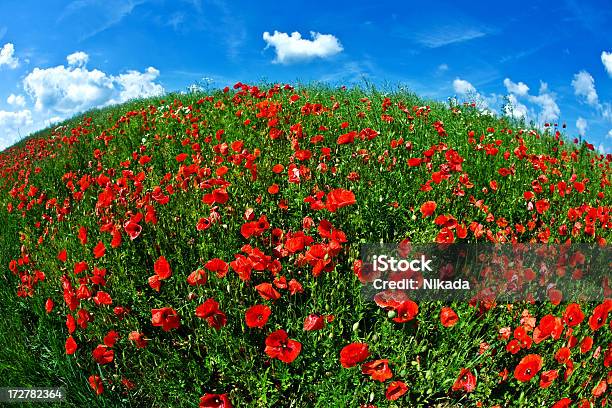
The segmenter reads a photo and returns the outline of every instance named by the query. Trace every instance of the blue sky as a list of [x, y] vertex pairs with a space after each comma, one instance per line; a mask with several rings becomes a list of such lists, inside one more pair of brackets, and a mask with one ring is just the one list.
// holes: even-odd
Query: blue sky
[[[303, 2], [196, 0], [80, 0], [70, 1], [6, 0], [0, 2], [0, 150], [28, 133], [90, 108], [169, 91], [186, 91], [191, 84], [210, 82], [210, 86], [221, 87], [240, 81], [250, 83], [264, 81], [290, 83], [320, 81], [349, 85], [366, 79], [378, 85], [402, 85], [424, 97], [442, 100], [455, 96], [461, 100], [479, 99], [481, 106], [501, 114], [526, 117], [537, 122], [566, 123], [569, 137], [581, 135], [600, 149], [612, 153], [612, 4], [608, 1], [516, 1], [511, 3], [435, 1], [425, 2]], [[513, 101], [513, 111], [502, 110], [505, 98]]]

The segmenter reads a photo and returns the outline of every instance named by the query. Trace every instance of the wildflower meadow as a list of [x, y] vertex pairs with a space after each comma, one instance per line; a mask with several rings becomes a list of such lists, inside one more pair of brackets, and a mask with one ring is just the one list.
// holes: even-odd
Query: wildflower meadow
[[612, 382], [612, 298], [609, 257], [595, 283], [596, 296], [576, 296], [540, 282], [543, 272], [580, 279], [588, 276], [588, 254], [577, 253], [547, 269], [510, 262], [489, 273], [520, 285], [527, 281], [543, 289], [543, 296], [509, 300], [491, 296], [456, 299], [398, 297], [388, 291], [370, 299], [362, 290], [371, 280], [360, 250], [370, 244], [429, 245], [443, 249], [455, 244], [544, 245], [568, 248], [581, 244], [604, 251], [612, 238], [612, 156], [602, 154], [586, 141], [568, 138], [561, 122], [539, 126], [485, 112], [474, 102], [428, 102], [405, 90], [384, 91], [371, 86], [333, 87], [320, 85], [238, 84], [221, 89], [159, 96], [93, 110], [37, 133], [0, 153], [0, 387], [62, 387], [66, 395], [56, 406], [137, 407], [609, 407]]

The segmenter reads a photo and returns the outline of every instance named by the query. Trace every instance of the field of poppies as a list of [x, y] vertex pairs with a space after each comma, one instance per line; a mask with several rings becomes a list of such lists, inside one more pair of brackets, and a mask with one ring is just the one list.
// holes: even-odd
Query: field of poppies
[[[0, 154], [0, 387], [61, 386], [66, 390], [65, 406], [138, 407], [609, 407], [612, 381], [612, 299], [608, 272], [597, 283], [601, 297], [572, 297], [548, 286], [545, 299], [498, 300], [494, 295], [463, 300], [407, 299], [388, 293], [372, 299], [361, 293], [371, 271], [359, 256], [362, 245], [382, 243], [447, 245], [451, 244], [554, 245], [559, 249], [582, 243], [605, 249], [612, 236], [612, 156], [599, 154], [588, 142], [565, 136], [563, 124], [550, 123], [540, 128], [483, 112], [475, 103], [430, 103], [402, 90], [385, 93], [374, 88], [332, 88], [324, 86], [250, 85], [240, 83], [209, 93], [172, 94], [96, 110], [36, 134]], [[556, 262], [554, 274], [582, 278], [586, 254], [575, 253], [567, 262]], [[502, 272], [515, 281], [535, 281], [541, 272], [511, 261]]]

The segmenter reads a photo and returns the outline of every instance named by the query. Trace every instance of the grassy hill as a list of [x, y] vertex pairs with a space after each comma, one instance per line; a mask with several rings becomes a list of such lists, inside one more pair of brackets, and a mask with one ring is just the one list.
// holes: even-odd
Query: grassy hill
[[[335, 89], [319, 86], [239, 85], [206, 94], [167, 95], [93, 111], [36, 134], [0, 154], [0, 305], [5, 315], [0, 321], [0, 386], [65, 386], [69, 406], [275, 406], [382, 407], [427, 406], [551, 406], [564, 398], [601, 404], [610, 385], [612, 349], [610, 290], [603, 279], [601, 299], [503, 303], [420, 301], [406, 318], [406, 305], [382, 307], [361, 294], [363, 276], [358, 252], [364, 243], [459, 243], [590, 244], [604, 248], [611, 238], [611, 156], [600, 155], [587, 143], [569, 141], [555, 123], [538, 130], [520, 122], [485, 114], [472, 104], [430, 103], [404, 91], [385, 94], [373, 89]], [[539, 357], [526, 379], [519, 371]], [[584, 315], [578, 325], [567, 317]]]

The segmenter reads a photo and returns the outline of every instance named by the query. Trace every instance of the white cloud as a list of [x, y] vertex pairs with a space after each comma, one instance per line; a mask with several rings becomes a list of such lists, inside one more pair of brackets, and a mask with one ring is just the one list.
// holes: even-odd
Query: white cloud
[[587, 122], [584, 118], [580, 117], [579, 116], [576, 122], [576, 127], [578, 130], [579, 135], [583, 137], [586, 135], [586, 131], [588, 127], [588, 123]]
[[611, 122], [612, 122], [612, 104], [608, 102], [599, 105], [598, 109], [601, 114], [602, 117], [607, 120]]
[[295, 62], [309, 60], [315, 58], [325, 58], [330, 57], [341, 52], [343, 48], [338, 39], [334, 36], [330, 34], [322, 34], [315, 32], [311, 32], [312, 40], [303, 39], [299, 32], [293, 32], [290, 36], [286, 33], [279, 32], [275, 30], [271, 36], [269, 32], [263, 32], [263, 39], [267, 44], [266, 48], [271, 46], [275, 48], [276, 56], [274, 63], [288, 64]]
[[611, 77], [612, 77], [612, 52], [610, 52], [602, 51], [601, 58], [601, 60], [606, 70]]
[[26, 91], [35, 101], [35, 109], [39, 111], [44, 110], [50, 110], [66, 114], [75, 113], [96, 106], [102, 105], [110, 99], [115, 92], [113, 81], [106, 73], [98, 70], [89, 71], [85, 68], [75, 67], [64, 67], [63, 65], [45, 69], [36, 68], [24, 78], [23, 84]]
[[420, 32], [413, 35], [412, 39], [418, 43], [428, 48], [437, 48], [452, 44], [460, 43], [486, 36], [489, 30], [482, 30], [469, 27], [459, 24], [451, 24], [447, 25], [439, 25], [437, 29], [433, 29], [432, 27], [428, 27], [426, 31]]
[[493, 93], [489, 94], [489, 96], [483, 95], [477, 91], [477, 90], [469, 81], [456, 77], [452, 84], [454, 90], [459, 96], [468, 97], [471, 101], [475, 102], [483, 114], [498, 114], [498, 111], [491, 107], [499, 104], [500, 99], [500, 95]]
[[[515, 83], [510, 78], [506, 78], [503, 82], [508, 92], [506, 96], [494, 93], [487, 95], [482, 94], [468, 81], [458, 77], [453, 82], [453, 89], [459, 95], [468, 96], [488, 111], [497, 114], [495, 107], [502, 107], [501, 114], [519, 119], [534, 120], [539, 123], [550, 122], [558, 119], [561, 113], [560, 109], [556, 101], [557, 95], [549, 90], [548, 86], [545, 82], [541, 82], [538, 95], [530, 95], [528, 85], [522, 82]], [[526, 100], [530, 104], [525, 104]]]
[[584, 97], [589, 105], [593, 106], [597, 106], [599, 101], [595, 86], [593, 77], [587, 72], [583, 70], [578, 73], [574, 75], [574, 79], [572, 81], [572, 86], [573, 86], [575, 95], [580, 97]]
[[[586, 71], [583, 70], [574, 75], [574, 79], [572, 81], [572, 85], [576, 96], [583, 99], [590, 106], [594, 107], [597, 113], [605, 120], [612, 122], [612, 104], [609, 102], [600, 102], [596, 89], [593, 77]], [[602, 55], [602, 62], [607, 57], [605, 51]], [[610, 63], [612, 64], [612, 54], [608, 54]]]
[[471, 83], [466, 80], [460, 79], [461, 78], [456, 78], [453, 82], [453, 88], [456, 93], [462, 95], [476, 94], [476, 90], [475, 88]]
[[45, 125], [46, 126], [50, 126], [58, 123], [64, 120], [65, 119], [59, 116], [54, 116], [50, 118], [49, 118], [44, 121]]
[[6, 43], [0, 50], [0, 68], [4, 65], [12, 69], [17, 68], [19, 64], [19, 60], [14, 55], [15, 50], [13, 43]]
[[519, 119], [527, 119], [529, 111], [527, 106], [519, 102], [518, 97], [524, 97], [528, 96], [529, 88], [525, 83], [521, 82], [515, 83], [509, 78], [505, 78], [503, 83], [508, 93], [507, 98], [507, 103], [504, 107], [504, 114]]
[[27, 109], [15, 112], [0, 110], [0, 150], [9, 146], [19, 139], [19, 137], [25, 135], [24, 128], [33, 124], [31, 111]]
[[71, 0], [63, 10], [58, 18], [57, 23], [61, 23], [67, 25], [69, 29], [74, 30], [80, 37], [81, 41], [96, 35], [119, 23], [133, 12], [135, 8], [146, 2], [148, 0]]
[[[14, 111], [0, 111], [0, 150], [16, 142], [20, 136], [25, 136], [34, 131], [51, 125], [76, 114], [95, 107], [101, 107], [116, 103], [121, 103], [133, 98], [147, 97], [161, 94], [165, 91], [161, 84], [155, 82], [161, 73], [151, 66], [143, 72], [132, 70], [115, 76], [96, 69], [90, 70], [84, 66], [88, 58], [86, 53], [78, 52], [67, 56], [68, 66], [61, 65], [48, 68], [35, 68], [23, 78], [23, 88], [33, 102], [33, 110], [25, 109]], [[26, 98], [22, 95], [10, 94], [6, 100], [9, 105], [22, 108], [26, 105]]]
[[89, 55], [82, 51], [79, 51], [74, 53], [67, 56], [67, 61], [70, 66], [81, 67], [85, 66], [87, 63], [89, 59]]
[[76, 53], [70, 55], [68, 59], [73, 64], [66, 67], [62, 65], [49, 68], [36, 68], [25, 77], [23, 81], [24, 88], [28, 94], [34, 101], [36, 111], [43, 111], [53, 115], [69, 116], [88, 109], [126, 101], [132, 98], [154, 96], [164, 92], [163, 87], [155, 81], [159, 75], [159, 71], [151, 66], [145, 72], [132, 71], [116, 76], [111, 75], [96, 69], [90, 70], [81, 65], [87, 60], [86, 55]]
[[6, 102], [10, 105], [21, 107], [24, 107], [26, 103], [23, 95], [20, 95], [10, 94], [7, 98]]
[[508, 78], [505, 78], [503, 82], [508, 92], [519, 96], [525, 96], [528, 94], [529, 88], [527, 85], [522, 82], [516, 83], [515, 83]]
[[606, 136], [607, 138], [612, 139], [612, 130], [611, 128]]
[[559, 118], [560, 113], [560, 109], [556, 102], [556, 94], [549, 91], [546, 82], [541, 82], [538, 96], [528, 95], [528, 100], [542, 108], [539, 114], [539, 121], [542, 122], [553, 121]]
[[504, 106], [504, 114], [518, 119], [523, 118], [527, 118], [528, 114], [528, 110], [527, 106], [519, 102], [517, 96], [511, 93], [507, 96], [509, 104]]
[[114, 77], [114, 81], [122, 88], [119, 94], [118, 102], [123, 102], [135, 98], [147, 97], [160, 95], [164, 93], [164, 88], [159, 84], [154, 82], [160, 74], [159, 70], [152, 67], [148, 67], [145, 72], [140, 72], [132, 70]]

